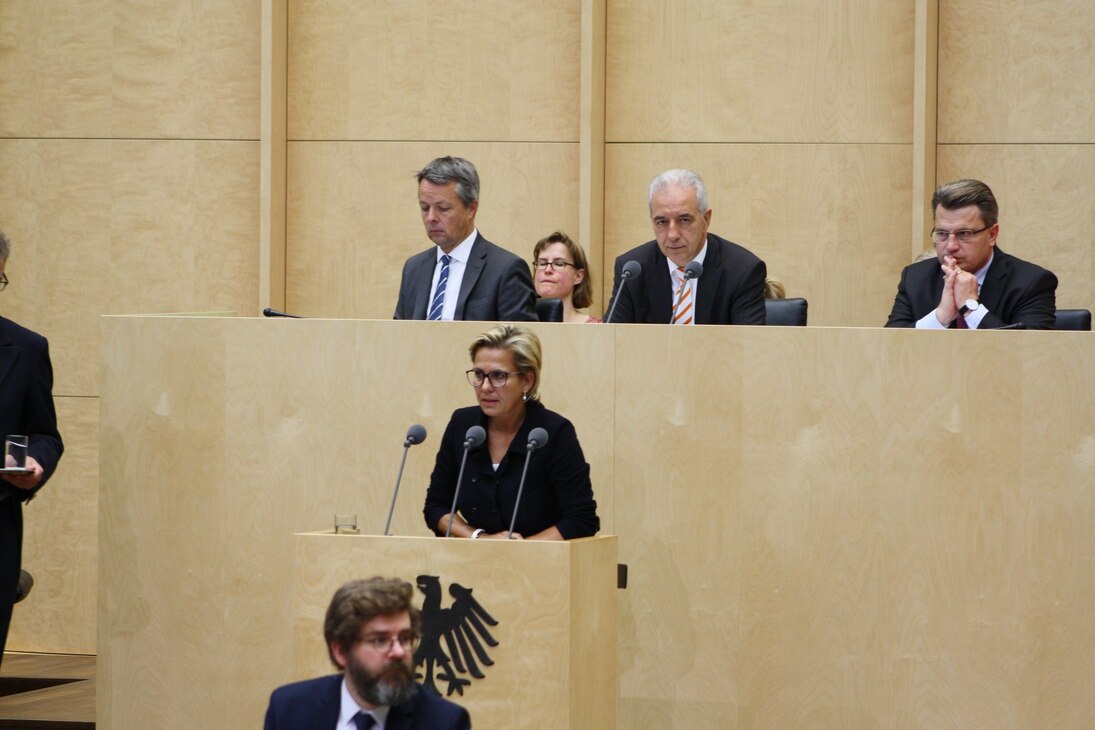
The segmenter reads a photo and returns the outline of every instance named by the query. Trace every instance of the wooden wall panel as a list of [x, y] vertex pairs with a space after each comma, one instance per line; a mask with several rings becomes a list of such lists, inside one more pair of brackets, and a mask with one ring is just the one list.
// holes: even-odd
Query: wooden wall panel
[[481, 180], [480, 205], [475, 222], [484, 237], [530, 261], [535, 242], [559, 227], [575, 235], [578, 227], [578, 144], [490, 143], [439, 145], [435, 143], [308, 143], [290, 143], [286, 306], [290, 311], [310, 316], [388, 319], [394, 313], [403, 263], [409, 257], [434, 245], [425, 235], [417, 205], [417, 185], [413, 174], [430, 160], [447, 153], [462, 156], [476, 164]]
[[947, 0], [939, 4], [939, 143], [1095, 143], [1095, 106], [1091, 103], [1095, 61], [1091, 40], [1095, 35], [1095, 5], [1085, 0], [1055, 0], [1037, 3], [987, 3], [974, 0]]
[[491, 0], [470, 5], [417, 1], [396, 3], [340, 1], [292, 0], [289, 10], [289, 139], [319, 139], [511, 141], [578, 142], [580, 49], [580, 3], [566, 0], [530, 4]]
[[602, 267], [605, 297], [610, 296], [615, 256], [653, 238], [646, 197], [650, 178], [671, 166], [692, 168], [704, 177], [713, 213], [710, 231], [747, 247], [767, 262], [769, 277], [784, 282], [788, 295], [808, 298], [810, 325], [882, 326], [891, 308], [901, 268], [909, 262], [906, 232], [911, 176], [909, 145], [609, 145], [607, 149], [607, 178], [617, 182], [606, 189], [606, 252]]
[[0, 109], [0, 136], [31, 137], [77, 137], [258, 139], [259, 128], [260, 3], [250, 0], [187, 0], [165, 3], [142, 0], [57, 0], [45, 3], [34, 0], [6, 0], [0, 7], [0, 96], [5, 102]]
[[[1020, 339], [989, 332], [972, 339], [904, 331], [758, 328], [711, 331], [628, 326], [617, 339], [616, 362], [634, 364], [617, 371], [617, 393], [642, 392], [643, 398], [616, 398], [616, 476], [629, 490], [616, 501], [622, 562], [630, 564], [633, 579], [621, 602], [621, 728], [752, 727], [1083, 727], [1094, 708], [1083, 679], [1095, 668], [1094, 630], [1085, 607], [1095, 596], [1088, 565], [1095, 550], [1095, 500], [1091, 493], [1095, 371], [1088, 366], [1091, 338], [1070, 333], [1028, 333]], [[1043, 377], [1053, 362], [1064, 368], [1061, 379]]]
[[803, 142], [908, 143], [912, 128], [914, 4], [841, 0], [819, 3], [691, 0], [684, 2], [614, 0], [608, 5], [607, 66], [607, 136], [608, 141], [681, 142]]
[[98, 316], [105, 313], [207, 311], [257, 313], [258, 269], [258, 142], [233, 142], [70, 140], [0, 140], [0, 199], [7, 201], [5, 223], [14, 248], [9, 267], [13, 284], [3, 293], [6, 315], [50, 338], [56, 395], [98, 395]]
[[48, 483], [24, 509], [23, 568], [33, 573], [36, 583], [29, 597], [16, 607], [7, 646], [8, 650], [85, 654], [96, 654], [98, 522], [98, 446], [99, 402], [98, 398], [60, 397], [56, 399], [59, 427], [65, 446], [65, 452], [55, 474]]
[[1095, 310], [1095, 154], [1095, 145], [941, 145], [939, 152], [940, 180], [972, 177], [985, 181], [993, 190], [1000, 207], [1000, 245], [1003, 250], [1048, 268], [1058, 276], [1057, 305], [1062, 308], [1083, 308]]

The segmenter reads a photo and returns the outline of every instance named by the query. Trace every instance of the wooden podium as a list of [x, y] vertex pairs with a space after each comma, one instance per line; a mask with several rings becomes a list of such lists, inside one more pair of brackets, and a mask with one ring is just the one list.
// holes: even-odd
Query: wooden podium
[[[349, 580], [377, 575], [400, 577], [419, 585], [418, 600], [426, 620], [440, 608], [456, 615], [456, 594], [465, 605], [467, 588], [480, 607], [482, 632], [472, 627], [465, 634], [468, 641], [481, 640], [486, 659], [473, 655], [482, 678], [473, 677], [467, 662], [449, 673], [462, 688], [447, 697], [469, 709], [476, 730], [527, 728], [600, 729], [617, 727], [617, 538], [611, 535], [564, 542], [502, 541], [356, 535], [336, 535], [329, 532], [298, 534], [295, 538], [294, 619], [294, 677], [303, 678], [334, 672], [323, 638], [323, 617], [335, 589]], [[441, 660], [428, 673], [443, 697], [452, 688]], [[448, 650], [444, 641], [425, 635], [422, 646]]]

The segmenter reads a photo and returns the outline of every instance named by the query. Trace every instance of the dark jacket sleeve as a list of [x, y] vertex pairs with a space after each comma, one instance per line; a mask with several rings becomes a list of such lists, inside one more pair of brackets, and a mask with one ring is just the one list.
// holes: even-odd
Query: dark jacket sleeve
[[521, 259], [516, 257], [510, 260], [504, 273], [500, 279], [497, 294], [498, 321], [537, 321], [535, 310], [536, 296], [528, 265]]
[[[622, 287], [622, 269], [627, 260], [622, 256], [616, 259], [614, 269], [614, 281], [613, 292], [606, 310], [606, 319], [611, 311], [611, 323], [636, 323], [636, 311], [632, 291], [638, 283], [633, 279]], [[615, 302], [618, 297], [620, 302]]]
[[917, 319], [914, 315], [907, 288], [910, 266], [903, 269], [894, 303], [885, 327], [898, 328], [907, 328], [914, 327]]
[[438, 523], [451, 509], [460, 463], [463, 441], [458, 439], [456, 434], [460, 432], [458, 422], [461, 418], [461, 410], [457, 410], [452, 415], [441, 440], [427, 492], [423, 511], [427, 528], [439, 535], [444, 535], [443, 531], [438, 531]]
[[764, 292], [766, 276], [766, 266], [763, 260], [757, 258], [743, 278], [731, 305], [730, 318], [729, 323], [736, 325], [764, 325], [766, 321], [766, 310], [764, 302]]
[[557, 445], [551, 452], [547, 465], [548, 481], [561, 515], [556, 526], [565, 539], [571, 539], [596, 535], [600, 526], [590, 478], [590, 468], [585, 459], [573, 425], [566, 419], [553, 435]]
[[1028, 285], [1014, 292], [1009, 292], [1010, 301], [1006, 320], [990, 309], [981, 322], [980, 329], [993, 329], [1016, 323], [1022, 323], [1025, 329], [1055, 330], [1055, 293], [1058, 283], [1057, 277], [1050, 271], [1037, 267], [1037, 272]]

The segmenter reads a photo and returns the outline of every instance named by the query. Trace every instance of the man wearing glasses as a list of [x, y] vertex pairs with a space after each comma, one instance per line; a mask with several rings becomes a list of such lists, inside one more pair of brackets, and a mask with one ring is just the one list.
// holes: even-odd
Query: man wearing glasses
[[990, 188], [982, 181], [966, 179], [945, 184], [936, 190], [932, 199], [934, 225], [932, 237], [938, 257], [912, 264], [904, 269], [886, 327], [913, 327], [921, 329], [996, 329], [1006, 327], [1033, 329], [1054, 329], [1056, 276], [1048, 270], [1005, 253], [996, 246], [999, 231], [997, 202]]
[[[1, 466], [8, 470], [0, 475], [0, 661], [6, 641], [14, 604], [18, 593], [24, 595], [30, 583], [25, 578], [21, 589], [22, 504], [30, 500], [52, 475], [63, 451], [63, 444], [58, 430], [52, 392], [52, 370], [47, 341], [42, 336], [0, 316], [0, 449], [9, 434], [27, 436], [25, 465], [16, 471], [17, 465], [8, 461], [5, 451], [0, 451]], [[11, 251], [10, 240], [0, 231], [0, 291], [9, 284], [5, 267]]]
[[279, 688], [272, 693], [264, 724], [265, 730], [461, 730], [471, 727], [467, 710], [422, 688], [415, 680], [413, 656], [420, 635], [421, 621], [419, 610], [412, 604], [413, 587], [403, 580], [375, 578], [350, 581], [336, 591], [326, 613], [324, 633], [331, 660], [341, 673], [290, 684]]

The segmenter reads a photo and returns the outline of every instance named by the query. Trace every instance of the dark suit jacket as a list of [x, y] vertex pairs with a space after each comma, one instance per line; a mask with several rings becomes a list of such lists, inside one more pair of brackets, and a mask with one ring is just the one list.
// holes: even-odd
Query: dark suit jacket
[[20, 489], [0, 479], [0, 599], [0, 652], [6, 640], [21, 563], [22, 504], [41, 488], [53, 473], [63, 451], [63, 445], [57, 426], [52, 391], [53, 377], [47, 342], [43, 337], [0, 316], [0, 449], [4, 435], [20, 434], [29, 436], [28, 454], [38, 461], [44, 470], [43, 478], [33, 492]]
[[[1027, 329], [1055, 329], [1055, 292], [1058, 282], [1054, 274], [1043, 268], [1005, 253], [997, 246], [992, 261], [980, 290], [979, 301], [989, 310], [980, 325], [980, 329], [991, 329], [1021, 322]], [[886, 327], [914, 327], [916, 322], [936, 308], [942, 295], [944, 278], [938, 259], [930, 259], [909, 265], [902, 272], [898, 290]]]
[[[763, 297], [766, 267], [763, 261], [743, 247], [708, 232], [707, 250], [699, 283], [694, 322], [698, 324], [741, 324], [764, 325], [766, 317]], [[616, 258], [613, 297], [619, 296], [619, 303], [612, 315], [612, 323], [670, 323], [672, 314], [673, 285], [668, 269], [667, 259], [661, 252], [656, 241], [650, 241]], [[621, 291], [620, 283], [623, 265], [630, 260], [638, 261], [642, 267], [640, 275], [627, 283]], [[607, 311], [612, 311], [613, 301]]]
[[[264, 723], [264, 730], [334, 730], [340, 711], [340, 688], [343, 674], [336, 674], [282, 686], [272, 693]], [[403, 704], [392, 706], [388, 714], [386, 730], [464, 730], [471, 727], [469, 715], [465, 709], [419, 687], [417, 694]]]
[[[455, 320], [509, 321], [536, 321], [535, 304], [536, 297], [528, 265], [516, 255], [489, 242], [481, 234], [477, 234], [462, 281], [454, 317]], [[403, 269], [400, 289], [394, 319], [427, 319], [433, 274], [437, 260], [437, 248], [433, 247], [408, 259]]]

